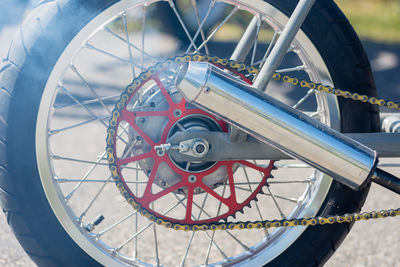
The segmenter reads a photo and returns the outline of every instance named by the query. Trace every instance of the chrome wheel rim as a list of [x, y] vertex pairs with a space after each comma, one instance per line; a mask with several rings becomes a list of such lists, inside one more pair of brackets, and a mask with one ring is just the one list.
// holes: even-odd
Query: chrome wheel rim
[[[145, 68], [144, 59], [151, 52], [141, 53], [135, 60], [135, 64], [126, 63], [133, 59], [131, 49], [122, 56], [106, 54], [104, 49], [96, 47], [96, 37], [101, 42], [98, 33], [106, 34], [122, 42], [121, 47], [128, 47], [130, 35], [124, 35], [124, 30], [130, 26], [129, 21], [130, 16], [135, 17], [137, 10], [148, 10], [156, 1], [120, 1], [98, 15], [78, 33], [63, 52], [53, 69], [47, 82], [40, 105], [37, 123], [36, 138], [36, 155], [42, 184], [51, 207], [66, 231], [79, 246], [92, 257], [104, 265], [131, 264], [198, 265], [205, 264], [214, 265], [249, 264], [264, 264], [275, 258], [296, 240], [304, 231], [306, 227], [298, 227], [294, 229], [278, 229], [266, 235], [259, 232], [256, 236], [262, 236], [256, 243], [247, 244], [235, 240], [237, 233], [225, 234], [229, 236], [229, 243], [216, 244], [218, 233], [211, 232], [204, 235], [206, 241], [202, 246], [203, 259], [197, 262], [189, 257], [193, 237], [183, 235], [179, 238], [174, 237], [175, 231], [166, 238], [167, 242], [175, 239], [186, 244], [178, 253], [173, 249], [167, 253], [166, 249], [162, 247], [153, 249], [150, 257], [140, 255], [140, 250], [135, 256], [135, 248], [130, 252], [115, 250], [132, 237], [132, 233], [125, 234], [116, 246], [112, 237], [103, 241], [98, 234], [103, 232], [108, 234], [115, 230], [106, 230], [124, 218], [132, 219], [138, 216], [120, 197], [117, 191], [110, 188], [109, 172], [101, 178], [102, 182], [80, 182], [86, 174], [84, 173], [73, 182], [75, 173], [68, 175], [68, 171], [61, 171], [73, 163], [89, 172], [91, 167], [106, 170], [104, 154], [100, 153], [89, 154], [88, 159], [77, 156], [71, 160], [68, 153], [72, 150], [96, 151], [93, 147], [89, 137], [67, 137], [64, 142], [70, 144], [68, 149], [56, 147], [61, 142], [55, 138], [60, 132], [71, 131], [82, 132], [91, 119], [96, 125], [96, 134], [105, 140], [105, 130], [102, 120], [107, 121], [107, 115], [103, 111], [113, 104], [108, 104], [107, 100], [116, 98], [115, 90], [107, 95], [97, 96], [92, 94], [92, 98], [104, 109], [93, 118], [87, 118], [89, 113], [85, 106], [91, 107], [90, 99], [80, 106], [80, 112], [86, 114], [85, 119], [75, 120], [72, 126], [58, 127], [58, 123], [65, 126], [62, 117], [72, 116], [69, 112], [64, 112], [68, 107], [57, 106], [60, 95], [69, 98], [70, 103], [74, 102], [74, 93], [66, 86], [74, 86], [67, 80], [73, 74], [83, 87], [92, 93], [93, 86], [83, 75], [91, 72], [90, 68], [100, 63], [96, 62], [80, 65], [79, 59], [83, 50], [90, 50], [117, 61], [126, 64], [124, 73], [137, 73]], [[110, 198], [116, 197], [122, 208], [122, 214], [108, 221], [108, 226], [92, 232], [84, 230], [93, 220], [95, 216], [88, 218], [87, 211], [82, 217], [82, 212], [70, 201], [65, 201], [75, 197], [73, 192], [79, 192], [80, 186], [75, 189], [78, 184], [100, 184], [100, 188], [104, 185]], [[302, 217], [313, 216], [320, 208], [330, 187], [331, 179], [318, 173], [314, 175], [311, 184], [296, 196], [296, 204], [284, 217]], [[302, 69], [314, 81], [331, 84], [329, 73], [322, 59], [308, 38], [301, 31], [292, 47], [294, 53], [306, 68]], [[244, 2], [238, 1], [226, 1], [232, 8], [226, 17], [237, 7], [238, 12], [258, 15], [278, 33], [287, 20], [286, 16], [267, 3], [257, 0]], [[335, 97], [317, 95], [315, 101], [319, 108], [311, 115], [323, 114], [320, 119], [338, 130], [339, 114]], [[123, 77], [120, 81], [112, 83], [122, 91], [132, 78]], [[121, 31], [117, 39], [112, 25], [118, 18], [122, 23]], [[233, 255], [222, 256], [227, 248], [223, 250], [222, 245], [229, 246], [234, 243]], [[280, 166], [282, 172], [294, 167], [306, 167], [282, 162]], [[86, 206], [96, 206], [98, 198], [86, 200]], [[278, 208], [273, 206], [276, 199], [270, 199], [277, 218], [282, 215]], [[160, 229], [153, 227], [152, 233], [154, 242]], [[140, 37], [136, 47], [141, 47], [145, 42]], [[73, 184], [69, 191], [62, 186], [66, 183]], [[170, 259], [170, 255], [175, 255], [180, 260]], [[113, 71], [108, 74], [114, 80]], [[150, 222], [142, 222], [146, 228]], [[162, 260], [162, 252], [158, 250], [166, 250]], [[166, 53], [161, 50], [159, 58]], [[95, 198], [99, 189], [92, 194]], [[307, 184], [304, 178], [300, 184]], [[257, 212], [260, 207], [253, 205]], [[255, 56], [250, 63], [257, 61]], [[277, 91], [272, 88], [268, 93]], [[274, 174], [278, 180], [280, 174]], [[95, 79], [103, 80], [98, 75]], [[80, 104], [76, 102], [72, 105], [79, 106]], [[104, 140], [101, 145], [104, 151]], [[199, 32], [199, 39], [203, 33]], [[131, 226], [135, 229], [135, 222]], [[96, 87], [100, 93], [101, 88]], [[111, 217], [106, 216], [107, 221]], [[63, 154], [58, 152], [64, 150]], [[121, 41], [122, 37], [126, 42]], [[302, 97], [296, 101], [301, 101]]]

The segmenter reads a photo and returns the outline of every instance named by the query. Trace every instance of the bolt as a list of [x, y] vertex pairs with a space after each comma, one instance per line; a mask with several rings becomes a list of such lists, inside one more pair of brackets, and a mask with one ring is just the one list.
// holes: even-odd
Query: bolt
[[209, 93], [211, 91], [210, 87], [205, 87], [204, 90], [205, 93]]
[[190, 183], [195, 183], [197, 179], [198, 178], [194, 175], [189, 175], [188, 180]]
[[205, 150], [205, 146], [202, 144], [198, 144], [195, 148], [196, 152], [200, 154], [204, 152]]
[[182, 111], [178, 109], [176, 109], [176, 111], [175, 109], [173, 113], [174, 115], [174, 116], [178, 118], [179, 117], [182, 115]]
[[157, 150], [157, 152], [156, 152], [158, 156], [161, 156], [159, 157], [164, 156], [165, 152], [164, 150]]
[[193, 152], [197, 157], [201, 157], [205, 156], [206, 153], [207, 155], [208, 149], [208, 144], [206, 140], [197, 140], [192, 146], [192, 148], [191, 148]]

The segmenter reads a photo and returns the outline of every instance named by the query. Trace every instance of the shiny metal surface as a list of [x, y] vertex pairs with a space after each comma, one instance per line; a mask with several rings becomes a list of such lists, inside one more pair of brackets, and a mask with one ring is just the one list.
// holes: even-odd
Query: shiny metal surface
[[241, 38], [234, 51], [230, 59], [240, 62], [243, 62], [246, 58], [252, 48], [252, 44], [254, 43], [254, 40], [257, 36], [257, 25], [258, 21], [257, 17], [253, 17], [253, 18], [250, 23], [245, 32]]
[[262, 68], [261, 67], [260, 73], [254, 82], [254, 87], [262, 91], [265, 91], [270, 80], [271, 80], [272, 76], [277, 69], [281, 63], [296, 35], [304, 21], [310, 10], [315, 2], [315, 0], [300, 0], [292, 14], [290, 18], [282, 32], [276, 44], [271, 51], [271, 52]]
[[388, 189], [395, 193], [400, 194], [400, 178], [379, 168], [377, 168], [372, 176], [371, 180], [387, 189]]
[[387, 117], [383, 119], [381, 123], [382, 127], [382, 131], [388, 133], [399, 133], [400, 131], [400, 117], [398, 116], [387, 116]]
[[187, 100], [226, 120], [260, 140], [266, 142], [303, 161], [354, 189], [359, 189], [366, 181], [377, 163], [377, 153], [362, 144], [358, 143], [292, 108], [266, 95], [226, 73], [208, 63], [189, 62], [181, 71], [185, 71], [181, 83], [176, 85]]

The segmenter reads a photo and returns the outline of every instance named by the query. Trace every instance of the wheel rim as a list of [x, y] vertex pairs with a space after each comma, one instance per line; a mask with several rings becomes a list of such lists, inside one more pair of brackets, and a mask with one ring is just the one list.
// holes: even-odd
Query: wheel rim
[[[80, 134], [90, 122], [96, 122], [95, 126], [91, 125], [91, 131], [101, 136], [101, 145], [104, 151], [104, 124], [101, 120], [108, 121], [106, 111], [111, 107], [113, 102], [119, 94], [109, 88], [108, 94], [100, 95], [102, 88], [99, 86], [95, 88], [86, 80], [85, 74], [90, 73], [90, 67], [104, 62], [94, 62], [86, 69], [79, 59], [85, 59], [82, 50], [90, 50], [117, 61], [124, 63], [123, 58], [133, 59], [132, 51], [120, 57], [107, 55], [104, 50], [94, 46], [104, 38], [98, 35], [105, 33], [116, 38], [113, 25], [115, 18], [120, 17], [122, 29], [118, 39], [129, 40], [130, 36], [123, 34], [123, 29], [130, 27], [129, 18], [137, 16], [136, 10], [149, 10], [154, 2], [121, 1], [100, 14], [79, 32], [64, 51], [54, 68], [45, 87], [38, 116], [36, 137], [38, 166], [42, 183], [50, 204], [59, 221], [75, 242], [91, 256], [105, 265], [116, 264], [153, 264], [176, 265], [181, 263], [198, 265], [206, 263], [211, 264], [259, 264], [268, 262], [277, 256], [293, 242], [306, 229], [302, 226], [295, 229], [278, 229], [263, 239], [263, 233], [251, 234], [256, 242], [246, 244], [238, 238], [236, 232], [225, 233], [228, 237], [222, 241], [223, 246], [217, 242], [219, 233], [209, 233], [204, 235], [205, 240], [196, 243], [191, 236], [176, 237], [179, 233], [165, 233], [167, 242], [175, 238], [186, 244], [177, 252], [169, 252], [161, 245], [153, 250], [151, 257], [140, 251], [141, 246], [146, 247], [136, 239], [133, 233], [109, 236], [114, 231], [121, 233], [120, 227], [131, 219], [141, 218], [126, 203], [122, 203], [120, 196], [113, 186], [108, 184], [110, 177], [103, 175], [100, 182], [93, 178], [96, 173], [109, 173], [105, 165], [104, 154], [96, 152], [97, 143]], [[300, 184], [307, 184], [295, 198], [273, 194], [273, 186], [268, 194], [276, 196], [271, 199], [270, 209], [275, 209], [274, 219], [285, 213], [285, 217], [314, 216], [319, 209], [330, 187], [330, 178], [317, 174], [314, 181], [306, 183], [304, 178]], [[304, 66], [309, 77], [316, 81], [330, 82], [328, 71], [317, 51], [302, 32], [294, 44], [293, 51]], [[279, 31], [288, 18], [268, 4], [261, 1], [249, 1], [245, 3], [229, 1], [232, 6], [239, 6], [247, 12], [264, 11], [260, 14], [269, 20], [270, 28]], [[337, 104], [334, 98], [317, 95], [315, 102], [320, 107], [319, 114], [323, 113], [321, 120], [337, 128], [338, 118]], [[81, 100], [76, 97], [76, 91], [70, 91], [74, 84], [68, 80], [73, 76], [91, 93], [92, 100]], [[100, 225], [93, 232], [85, 232], [84, 228], [99, 214], [105, 215], [121, 213], [117, 216], [105, 216], [109, 226]], [[151, 232], [153, 243], [162, 230], [152, 226], [143, 218], [141, 224], [131, 223], [131, 227], [135, 228], [138, 232], [147, 227], [143, 232]], [[132, 64], [126, 64], [123, 74], [141, 71], [146, 66], [144, 59], [150, 53], [146, 51], [136, 58], [137, 66], [132, 68]], [[95, 207], [104, 194], [124, 207]], [[197, 262], [189, 257], [194, 242], [202, 249], [202, 262]], [[83, 201], [87, 204], [84, 209], [78, 207], [74, 199], [86, 194], [91, 194], [91, 199]], [[282, 200], [294, 203], [287, 211], [275, 206], [278, 197]], [[253, 205], [254, 219], [268, 218], [268, 212], [259, 214], [260, 206]], [[76, 115], [67, 110], [73, 106], [80, 108], [78, 115], [84, 118], [70, 119]], [[74, 154], [76, 150], [95, 151], [83, 158], [78, 154]], [[127, 80], [125, 76], [117, 87], [123, 90], [132, 77]], [[70, 99], [69, 106], [61, 106], [63, 96]], [[75, 173], [69, 168], [80, 168], [86, 171], [82, 173]], [[171, 260], [169, 256], [174, 253], [181, 258], [177, 261]], [[68, 143], [73, 144], [68, 148], [60, 148], [59, 143]], [[228, 255], [229, 261], [225, 259], [225, 250], [233, 251], [233, 255]], [[75, 132], [61, 138], [57, 137], [68, 131]], [[293, 164], [280, 163], [282, 167], [293, 167]], [[94, 189], [81, 189], [90, 185], [98, 186]], [[115, 74], [112, 69], [107, 75], [111, 76]], [[68, 126], [65, 125], [64, 117], [68, 118]], [[97, 103], [100, 107], [93, 107], [91, 103]], [[90, 118], [90, 114], [95, 112], [95, 118]], [[123, 219], [122, 223], [108, 229]], [[51, 109], [56, 109], [55, 113], [50, 113]], [[137, 257], [131, 257], [138, 251]], [[121, 239], [115, 242], [114, 237]], [[143, 39], [138, 43], [143, 45]], [[108, 236], [103, 241], [102, 236]], [[103, 79], [98, 76], [94, 79]], [[282, 168], [281, 172], [288, 170]], [[244, 220], [248, 217], [238, 218]], [[70, 201], [67, 205], [66, 198]], [[279, 173], [275, 175], [279, 179]]]

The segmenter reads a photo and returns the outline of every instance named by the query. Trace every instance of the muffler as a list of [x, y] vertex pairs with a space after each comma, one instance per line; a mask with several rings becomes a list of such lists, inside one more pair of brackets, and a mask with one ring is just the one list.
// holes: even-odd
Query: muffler
[[[176, 85], [187, 101], [221, 118], [258, 139], [269, 144], [325, 173], [344, 184], [356, 190], [361, 189], [372, 177], [376, 177], [377, 153], [373, 150], [353, 140], [298, 111], [257, 90], [233, 76], [207, 62], [189, 62], [182, 66], [177, 77]], [[397, 191], [399, 185], [397, 180]]]

